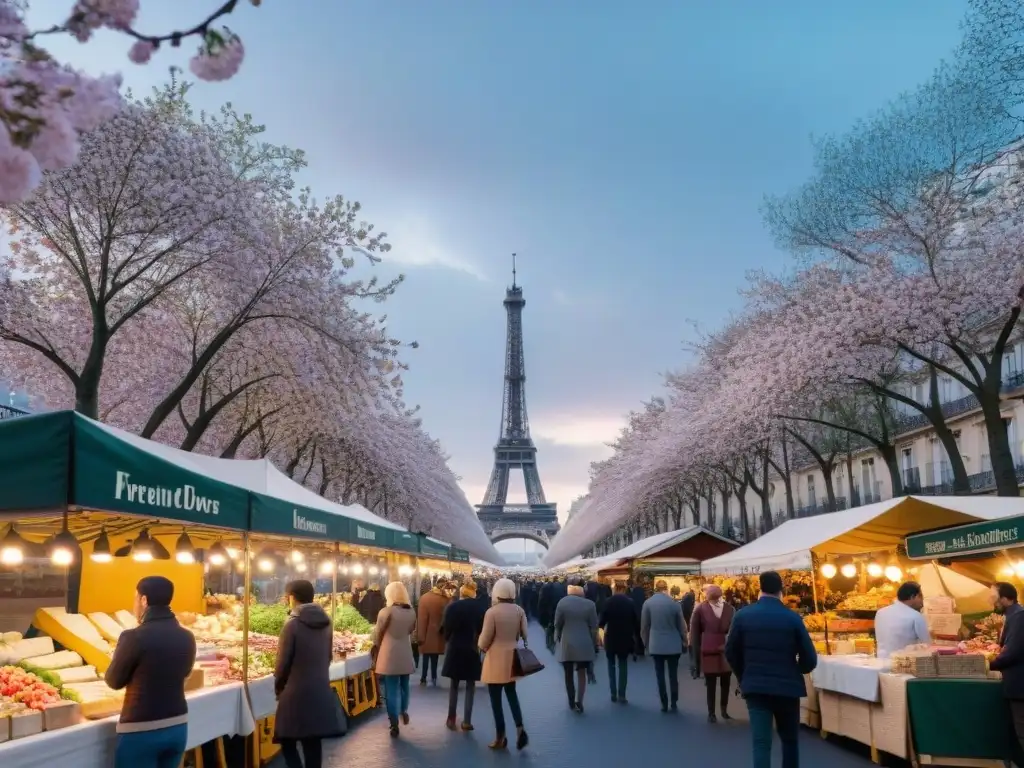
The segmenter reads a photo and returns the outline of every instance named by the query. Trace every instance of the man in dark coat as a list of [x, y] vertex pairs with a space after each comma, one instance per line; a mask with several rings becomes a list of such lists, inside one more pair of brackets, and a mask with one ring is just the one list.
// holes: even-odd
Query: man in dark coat
[[1013, 762], [1021, 765], [1020, 758], [1024, 758], [1024, 624], [1022, 620], [1024, 609], [1019, 603], [1017, 590], [1013, 585], [1005, 582], [998, 582], [992, 588], [995, 610], [1004, 616], [1004, 624], [1000, 639], [1001, 650], [997, 657], [990, 662], [990, 669], [1002, 672], [1002, 688], [1004, 697], [1008, 702], [1015, 734], [1018, 742], [1019, 751]]
[[626, 595], [626, 587], [624, 583], [617, 583], [615, 589], [615, 594], [606, 601], [599, 620], [599, 627], [604, 630], [604, 648], [607, 660], [609, 682], [612, 702], [627, 703], [626, 694], [628, 675], [628, 656], [633, 653], [639, 644], [640, 626], [632, 600]]
[[[322, 739], [340, 737], [346, 731], [339, 699], [331, 686], [329, 669], [333, 659], [333, 630], [329, 616], [314, 600], [314, 587], [308, 580], [295, 580], [285, 587], [292, 611], [281, 632], [275, 672], [275, 692], [278, 698], [275, 720], [274, 741], [281, 744], [287, 768], [320, 768], [322, 764]], [[302, 743], [302, 758], [297, 748]]]
[[[690, 588], [680, 601], [686, 626], [690, 627], [696, 601], [694, 589]], [[690, 666], [691, 676], [695, 679], [699, 676], [697, 660], [694, 656], [692, 650], [688, 648], [687, 651], [690, 656]]]
[[[640, 619], [642, 610], [646, 597], [643, 587], [638, 586], [634, 586], [628, 590], [629, 597], [633, 601], [638, 623]], [[640, 655], [644, 655], [645, 649], [641, 639], [636, 649], [636, 653]]]
[[476, 586], [470, 582], [461, 587], [460, 594], [463, 599], [452, 602], [445, 608], [441, 630], [446, 644], [441, 675], [450, 679], [448, 717], [445, 726], [450, 730], [455, 730], [460, 682], [465, 682], [464, 714], [461, 726], [462, 731], [472, 730], [472, 713], [476, 683], [480, 678], [482, 665], [478, 642], [487, 608], [477, 597]]
[[757, 603], [736, 612], [725, 647], [726, 659], [736, 675], [748, 707], [752, 736], [755, 768], [768, 768], [771, 764], [772, 730], [773, 720], [782, 745], [782, 768], [799, 768], [798, 740], [799, 732], [800, 698], [806, 695], [804, 675], [813, 671], [817, 663], [817, 654], [808, 632], [799, 614], [789, 609], [781, 600], [783, 588], [781, 576], [773, 570], [760, 574], [761, 595]]
[[548, 580], [542, 585], [539, 592], [537, 617], [540, 624], [545, 630], [545, 643], [550, 653], [554, 653], [555, 646], [554, 639], [554, 614], [558, 599], [555, 581]]

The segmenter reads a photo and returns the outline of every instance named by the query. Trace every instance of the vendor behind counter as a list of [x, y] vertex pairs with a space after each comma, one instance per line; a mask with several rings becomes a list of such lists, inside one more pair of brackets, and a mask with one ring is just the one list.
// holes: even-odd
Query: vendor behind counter
[[897, 591], [897, 601], [877, 612], [875, 618], [875, 635], [878, 658], [884, 659], [912, 645], [931, 643], [931, 638], [926, 619], [921, 612], [924, 605], [924, 596], [920, 584], [909, 581], [902, 584]]

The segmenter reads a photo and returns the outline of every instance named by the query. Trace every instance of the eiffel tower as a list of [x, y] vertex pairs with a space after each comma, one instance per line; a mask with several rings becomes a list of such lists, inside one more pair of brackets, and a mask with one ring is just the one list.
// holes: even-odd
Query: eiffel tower
[[[494, 450], [494, 464], [483, 503], [477, 506], [479, 520], [493, 542], [514, 538], [530, 539], [546, 546], [560, 528], [557, 518], [556, 504], [546, 502], [536, 463], [537, 449], [530, 435], [525, 392], [526, 375], [523, 342], [522, 315], [525, 302], [522, 288], [516, 284], [516, 257], [513, 253], [513, 279], [503, 303], [507, 314], [507, 329], [503, 403], [500, 435]], [[509, 474], [512, 469], [522, 470], [527, 496], [527, 505], [507, 505]]]

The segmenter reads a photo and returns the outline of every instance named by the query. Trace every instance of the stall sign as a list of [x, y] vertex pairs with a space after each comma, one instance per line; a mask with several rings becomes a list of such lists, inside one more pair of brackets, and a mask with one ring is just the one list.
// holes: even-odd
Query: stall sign
[[410, 532], [396, 530], [392, 530], [391, 533], [393, 542], [390, 548], [396, 551], [404, 552], [416, 555], [419, 551], [419, 545], [418, 536]]
[[292, 537], [317, 539], [325, 541], [343, 541], [347, 540], [349, 518], [323, 510], [296, 505], [283, 500], [257, 493], [252, 493], [252, 531], [259, 533], [276, 534]]
[[244, 530], [248, 522], [249, 496], [247, 491], [213, 479], [156, 455], [140, 449], [87, 419], [79, 418], [74, 421], [73, 456], [73, 490], [71, 502], [77, 506], [99, 510], [141, 515], [175, 521]]
[[990, 552], [1024, 545], [1024, 515], [1000, 520], [979, 522], [931, 532], [911, 535], [906, 538], [907, 556], [912, 559], [929, 559]]
[[345, 540], [351, 543], [363, 546], [387, 549], [394, 549], [396, 535], [402, 534], [403, 532], [381, 527], [373, 524], [349, 518], [348, 523], [348, 534]]
[[448, 559], [453, 550], [449, 545], [421, 534], [419, 544], [419, 553], [424, 556], [441, 559]]

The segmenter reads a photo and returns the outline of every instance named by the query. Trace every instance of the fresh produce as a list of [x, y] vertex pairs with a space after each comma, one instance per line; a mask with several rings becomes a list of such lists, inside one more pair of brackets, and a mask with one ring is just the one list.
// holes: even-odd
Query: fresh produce
[[249, 626], [250, 632], [278, 637], [289, 614], [288, 608], [282, 604], [265, 605], [261, 604], [255, 604], [250, 607], [250, 621]]
[[823, 632], [826, 628], [826, 622], [837, 618], [836, 614], [829, 612], [825, 613], [816, 613], [808, 614], [803, 617], [803, 621], [805, 626], [809, 632]]
[[60, 703], [62, 699], [59, 688], [45, 681], [39, 676], [19, 667], [13, 666], [0, 667], [0, 696], [17, 703], [23, 704], [30, 709], [42, 711], [46, 706]]
[[837, 610], [855, 610], [876, 611], [893, 603], [895, 599], [895, 591], [889, 584], [880, 588], [876, 586], [865, 593], [851, 594], [837, 606]]
[[348, 604], [341, 604], [337, 606], [334, 615], [333, 626], [336, 631], [347, 631], [356, 634], [367, 634], [373, 631], [373, 627], [355, 608]]
[[979, 640], [984, 643], [998, 644], [1004, 626], [1005, 618], [1002, 614], [992, 613], [974, 623], [973, 639]]

